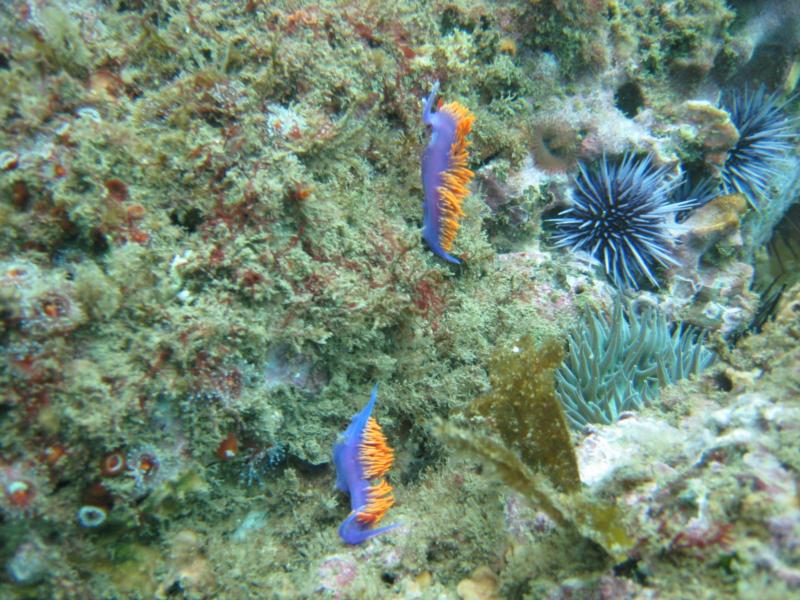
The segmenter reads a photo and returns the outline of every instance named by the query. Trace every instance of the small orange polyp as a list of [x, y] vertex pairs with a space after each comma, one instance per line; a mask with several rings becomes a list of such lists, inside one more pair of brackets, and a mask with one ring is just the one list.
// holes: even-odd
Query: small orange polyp
[[41, 460], [50, 467], [54, 466], [59, 462], [61, 458], [67, 454], [66, 448], [62, 445], [54, 445], [52, 446], [47, 446], [41, 456]]
[[217, 450], [217, 456], [222, 460], [230, 460], [236, 457], [238, 453], [238, 441], [235, 435], [231, 432], [220, 444]]
[[158, 463], [154, 456], [148, 455], [143, 455], [138, 462], [137, 468], [139, 472], [142, 476], [146, 477], [153, 473], [158, 469]]

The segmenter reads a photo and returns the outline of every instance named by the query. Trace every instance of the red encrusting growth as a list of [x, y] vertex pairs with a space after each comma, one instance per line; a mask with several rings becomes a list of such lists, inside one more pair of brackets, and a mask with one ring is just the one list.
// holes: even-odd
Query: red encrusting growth
[[[364, 473], [365, 478], [374, 479], [381, 478], [391, 469], [394, 459], [393, 449], [389, 446], [380, 426], [374, 418], [370, 417], [364, 429], [361, 443], [359, 447], [359, 457]], [[374, 524], [379, 522], [394, 502], [391, 485], [387, 483], [385, 479], [381, 479], [375, 484], [367, 488], [367, 502], [363, 509], [358, 514], [358, 520], [363, 523]]]
[[455, 138], [450, 149], [450, 159], [448, 168], [442, 175], [442, 185], [437, 188], [441, 204], [440, 227], [439, 241], [443, 251], [450, 252], [457, 232], [460, 226], [460, 219], [464, 214], [462, 207], [463, 201], [469, 193], [468, 187], [475, 173], [467, 167], [468, 155], [467, 147], [471, 144], [467, 137], [471, 131], [475, 118], [474, 114], [458, 102], [453, 102], [442, 106], [439, 112], [446, 113], [452, 117], [456, 124]]

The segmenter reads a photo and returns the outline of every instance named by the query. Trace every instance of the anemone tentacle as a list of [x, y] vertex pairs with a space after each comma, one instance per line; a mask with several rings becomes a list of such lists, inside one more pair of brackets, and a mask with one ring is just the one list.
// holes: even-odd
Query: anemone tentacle
[[590, 423], [611, 424], [625, 411], [638, 410], [658, 397], [661, 388], [705, 370], [717, 356], [704, 345], [705, 336], [696, 329], [680, 324], [670, 325], [664, 313], [654, 308], [644, 308], [640, 313], [617, 298], [611, 315], [592, 311], [583, 323], [568, 335], [569, 352], [564, 362], [556, 372], [556, 390], [571, 426], [579, 430]]

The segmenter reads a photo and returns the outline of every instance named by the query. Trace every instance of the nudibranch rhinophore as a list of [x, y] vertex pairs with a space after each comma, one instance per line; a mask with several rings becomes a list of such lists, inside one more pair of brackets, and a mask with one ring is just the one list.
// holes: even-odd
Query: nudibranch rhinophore
[[393, 464], [394, 454], [377, 422], [371, 415], [376, 401], [378, 388], [377, 383], [372, 392], [370, 400], [363, 410], [356, 414], [334, 448], [333, 455], [337, 473], [336, 486], [339, 490], [350, 493], [351, 511], [339, 528], [339, 534], [343, 541], [349, 544], [359, 544], [372, 537], [394, 528], [397, 524], [378, 528], [374, 527], [394, 503], [392, 488], [383, 478]]
[[423, 123], [431, 128], [431, 138], [422, 158], [422, 181], [424, 192], [424, 204], [423, 237], [433, 252], [448, 261], [459, 265], [459, 260], [449, 254], [459, 225], [459, 220], [464, 214], [461, 207], [463, 200], [469, 193], [468, 185], [475, 174], [467, 166], [469, 142], [466, 137], [471, 131], [475, 117], [467, 108], [457, 102], [442, 105], [436, 113], [432, 111], [439, 87], [438, 80], [425, 102], [423, 113]]

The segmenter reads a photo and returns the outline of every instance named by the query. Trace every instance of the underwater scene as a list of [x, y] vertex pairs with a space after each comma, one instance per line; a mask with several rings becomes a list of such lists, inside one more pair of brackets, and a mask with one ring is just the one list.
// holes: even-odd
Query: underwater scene
[[0, 598], [9, 600], [246, 599], [594, 600], [635, 599], [800, 599], [800, 0], [323, 0], [1, 0], [0, 22]]

